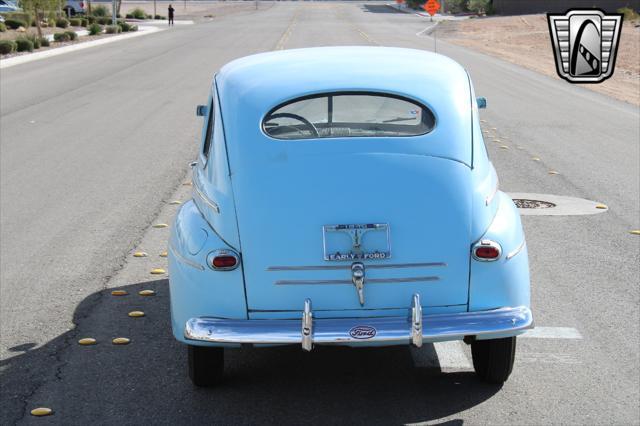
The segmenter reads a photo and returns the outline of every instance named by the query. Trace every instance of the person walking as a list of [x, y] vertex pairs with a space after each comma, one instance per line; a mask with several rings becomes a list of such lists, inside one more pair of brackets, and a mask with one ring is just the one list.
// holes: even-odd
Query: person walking
[[170, 26], [174, 25], [174, 13], [175, 9], [173, 8], [171, 4], [170, 4], [168, 8], [168, 25], [170, 25]]

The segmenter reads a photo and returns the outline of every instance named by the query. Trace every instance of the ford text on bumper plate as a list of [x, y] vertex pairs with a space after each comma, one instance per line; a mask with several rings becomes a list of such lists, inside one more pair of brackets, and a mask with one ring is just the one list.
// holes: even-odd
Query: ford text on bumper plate
[[186, 339], [218, 343], [265, 344], [301, 344], [304, 350], [311, 350], [314, 344], [344, 344], [360, 342], [387, 342], [393, 344], [411, 344], [420, 347], [423, 339], [430, 340], [456, 340], [469, 336], [501, 334], [531, 328], [533, 324], [532, 314], [529, 308], [522, 306], [483, 311], [445, 314], [422, 315], [419, 295], [415, 294], [407, 317], [344, 318], [313, 319], [310, 300], [306, 299], [301, 320], [288, 319], [258, 320], [243, 320], [208, 318], [193, 318], [187, 321], [184, 333]]

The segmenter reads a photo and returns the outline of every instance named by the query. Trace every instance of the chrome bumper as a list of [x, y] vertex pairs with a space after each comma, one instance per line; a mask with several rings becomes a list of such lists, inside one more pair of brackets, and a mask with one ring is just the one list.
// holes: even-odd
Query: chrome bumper
[[444, 314], [422, 315], [419, 295], [415, 294], [407, 317], [339, 318], [313, 319], [310, 299], [306, 300], [301, 320], [285, 319], [261, 320], [243, 320], [208, 318], [193, 318], [187, 321], [184, 332], [185, 339], [191, 340], [216, 343], [255, 344], [301, 344], [304, 350], [310, 351], [314, 344], [348, 344], [373, 342], [395, 344], [412, 344], [420, 348], [423, 340], [459, 340], [466, 336], [497, 335], [527, 329], [533, 327], [533, 317], [530, 309], [524, 306], [503, 308], [485, 311]]

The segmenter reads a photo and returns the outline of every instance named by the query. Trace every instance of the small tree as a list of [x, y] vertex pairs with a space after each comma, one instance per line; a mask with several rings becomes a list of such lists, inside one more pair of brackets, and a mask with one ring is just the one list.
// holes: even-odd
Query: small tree
[[488, 12], [491, 7], [491, 1], [489, 0], [469, 0], [468, 7], [469, 10], [478, 14]]
[[20, 7], [24, 10], [28, 12], [32, 12], [36, 23], [37, 33], [39, 38], [42, 38], [41, 22], [46, 13], [60, 9], [64, 0], [20, 0]]

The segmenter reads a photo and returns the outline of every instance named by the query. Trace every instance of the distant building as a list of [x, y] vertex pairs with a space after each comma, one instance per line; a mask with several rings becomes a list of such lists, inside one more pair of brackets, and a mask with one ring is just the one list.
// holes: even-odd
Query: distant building
[[559, 13], [563, 13], [569, 9], [574, 8], [592, 8], [596, 7], [608, 12], [615, 12], [618, 8], [630, 7], [637, 11], [640, 7], [640, 0], [493, 0], [494, 9], [497, 14], [508, 15], [526, 14], [550, 12]]

